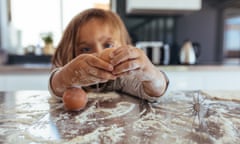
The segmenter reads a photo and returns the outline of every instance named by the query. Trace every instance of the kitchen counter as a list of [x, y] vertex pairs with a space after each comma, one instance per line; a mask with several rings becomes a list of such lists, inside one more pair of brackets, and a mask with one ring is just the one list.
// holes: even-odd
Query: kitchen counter
[[48, 88], [48, 81], [50, 74], [51, 70], [51, 66], [48, 64], [25, 64], [21, 65], [5, 65], [0, 66], [0, 91], [2, 90], [6, 91], [25, 90], [47, 90]]
[[70, 112], [65, 110], [62, 103], [50, 97], [48, 91], [21, 91], [7, 92], [0, 92], [0, 143], [12, 144], [19, 143], [27, 144], [32, 143], [65, 143], [69, 144], [94, 143], [112, 144], [117, 143], [135, 144], [146, 143], [160, 143], [164, 141], [164, 143], [195, 143], [199, 144], [206, 143], [210, 144], [219, 143], [223, 144], [232, 143], [238, 143], [240, 139], [240, 98], [239, 91], [169, 91], [155, 103], [149, 103], [128, 95], [113, 92], [107, 93], [88, 93], [89, 102], [84, 110], [77, 112]]

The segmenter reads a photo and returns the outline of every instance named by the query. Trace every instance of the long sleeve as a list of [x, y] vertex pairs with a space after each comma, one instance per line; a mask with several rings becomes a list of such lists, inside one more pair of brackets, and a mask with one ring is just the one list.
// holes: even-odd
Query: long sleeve
[[157, 100], [160, 98], [158, 97], [152, 97], [145, 93], [144, 90], [142, 83], [136, 78], [131, 76], [127, 76], [123, 78], [119, 78], [106, 86], [105, 90], [110, 91], [118, 91], [126, 93], [137, 97], [145, 99], [152, 102]]
[[55, 72], [56, 72], [61, 68], [55, 68], [50, 74], [49, 80], [48, 83], [48, 90], [51, 96], [59, 100], [62, 100], [62, 97], [55, 95], [51, 86], [51, 82], [52, 76], [53, 76]]

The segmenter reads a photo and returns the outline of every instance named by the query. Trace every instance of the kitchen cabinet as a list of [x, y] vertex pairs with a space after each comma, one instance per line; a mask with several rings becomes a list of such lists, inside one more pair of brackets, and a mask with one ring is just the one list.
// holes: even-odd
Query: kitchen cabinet
[[202, 6], [202, 0], [126, 0], [126, 13], [129, 14], [178, 14], [183, 13], [200, 10]]

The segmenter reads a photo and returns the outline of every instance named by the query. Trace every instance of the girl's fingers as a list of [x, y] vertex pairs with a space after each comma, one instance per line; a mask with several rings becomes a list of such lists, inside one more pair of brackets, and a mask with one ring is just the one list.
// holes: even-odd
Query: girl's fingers
[[142, 65], [138, 59], [134, 59], [136, 60], [130, 60], [120, 64], [115, 67], [112, 73], [115, 75], [119, 75], [119, 74], [134, 70], [138, 69], [142, 69], [141, 68]]
[[136, 69], [134, 70], [128, 71], [115, 75], [118, 77], [127, 76], [131, 76], [136, 75], [139, 71], [141, 69]]
[[72, 70], [74, 76], [73, 77], [71, 80], [74, 85], [88, 86], [94, 84], [102, 82], [105, 82], [109, 80], [113, 80], [116, 79], [116, 75], [115, 77], [111, 72], [113, 70], [113, 66], [102, 60], [93, 55], [86, 55], [88, 54], [80, 56], [73, 62], [73, 66], [75, 70]]
[[114, 50], [114, 55], [113, 53], [114, 56], [111, 61], [111, 65], [112, 64], [115, 66], [119, 64], [124, 62], [125, 61], [132, 59], [138, 58], [139, 56], [138, 50], [136, 48], [126, 47], [120, 47], [122, 48], [118, 48], [115, 52]]
[[100, 69], [93, 67], [88, 67], [86, 70], [89, 75], [92, 76], [93, 76], [99, 79], [106, 80], [113, 80], [117, 78], [110, 72]]
[[88, 86], [93, 85], [99, 83], [107, 82], [108, 80], [107, 79], [103, 79], [93, 76], [87, 75], [89, 76], [84, 77], [86, 78], [79, 79], [79, 81], [75, 83], [72, 84], [75, 85]]
[[113, 70], [113, 66], [110, 64], [102, 60], [95, 56], [93, 56], [91, 57], [87, 59], [86, 58], [86, 63], [93, 67], [94, 67], [105, 70], [106, 71], [112, 71]]

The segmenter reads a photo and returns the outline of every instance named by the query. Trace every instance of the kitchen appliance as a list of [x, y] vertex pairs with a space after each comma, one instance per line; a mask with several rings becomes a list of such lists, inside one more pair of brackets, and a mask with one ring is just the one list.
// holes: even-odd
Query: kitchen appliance
[[156, 14], [154, 15], [159, 14], [184, 14], [201, 10], [202, 8], [202, 0], [126, 0], [126, 13], [129, 14], [151, 14], [149, 15]]
[[136, 47], [142, 49], [146, 54], [153, 64], [158, 65], [165, 65], [169, 64], [170, 58], [170, 49], [168, 44], [163, 44], [163, 42], [159, 41], [140, 41], [136, 43]]
[[183, 64], [196, 64], [197, 62], [197, 58], [199, 57], [200, 53], [200, 44], [198, 43], [193, 43], [189, 40], [188, 40], [186, 41], [185, 41], [180, 50], [180, 54], [179, 59], [180, 57], [180, 63]]

